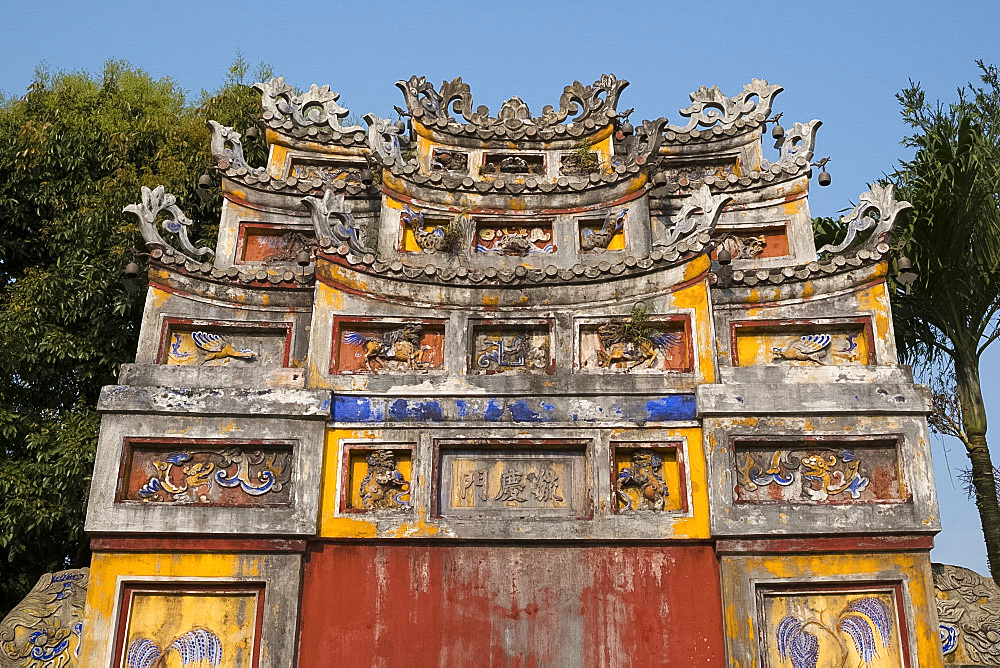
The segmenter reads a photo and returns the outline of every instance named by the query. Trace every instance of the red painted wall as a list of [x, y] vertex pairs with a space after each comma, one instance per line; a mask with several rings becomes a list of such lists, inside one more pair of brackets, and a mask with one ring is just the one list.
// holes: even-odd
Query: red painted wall
[[504, 666], [517, 667], [720, 666], [725, 662], [718, 566], [711, 545], [558, 547], [449, 545], [323, 544], [314, 546], [307, 555], [300, 630], [300, 667], [339, 666]]

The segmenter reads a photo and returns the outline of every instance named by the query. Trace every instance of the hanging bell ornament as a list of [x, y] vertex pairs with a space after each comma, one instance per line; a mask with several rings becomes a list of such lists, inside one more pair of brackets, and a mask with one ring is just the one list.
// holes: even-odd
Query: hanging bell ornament
[[307, 250], [303, 249], [298, 252], [296, 256], [296, 263], [301, 267], [305, 267], [309, 265], [311, 261], [311, 255]]
[[250, 126], [245, 133], [245, 137], [249, 140], [255, 140], [259, 138], [260, 134], [258, 129], [254, 126]]
[[128, 263], [124, 269], [123, 273], [126, 278], [138, 278], [140, 271], [139, 265], [133, 261]]
[[771, 134], [772, 138], [777, 141], [783, 139], [785, 135], [785, 130], [780, 124], [776, 122], [773, 127]]
[[207, 189], [211, 188], [212, 184], [212, 180], [210, 174], [204, 173], [199, 177], [198, 182], [198, 189]]
[[621, 127], [621, 133], [625, 136], [630, 136], [634, 134], [634, 126], [630, 122], [626, 120]]
[[829, 173], [824, 167], [818, 176], [818, 182], [820, 186], [830, 186], [832, 179]]
[[370, 169], [366, 168], [359, 171], [359, 178], [362, 184], [366, 186], [371, 185], [374, 180], [374, 174]]

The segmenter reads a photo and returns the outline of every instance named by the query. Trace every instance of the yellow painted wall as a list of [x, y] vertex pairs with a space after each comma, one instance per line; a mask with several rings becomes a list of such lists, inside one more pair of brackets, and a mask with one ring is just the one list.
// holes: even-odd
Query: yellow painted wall
[[[118, 584], [121, 579], [175, 578], [196, 580], [202, 578], [263, 578], [264, 574], [259, 555], [214, 554], [210, 553], [163, 554], [159, 553], [94, 553], [91, 565], [91, 577], [87, 597], [85, 635], [78, 665], [89, 667], [108, 666], [113, 657], [116, 626], [115, 604], [121, 594]], [[170, 619], [170, 628], [163, 630], [169, 635], [171, 628], [205, 627], [208, 620], [205, 606], [183, 605], [175, 611], [176, 616]], [[135, 624], [136, 629], [152, 632], [148, 619]]]
[[[797, 585], [808, 587], [820, 579], [838, 578], [836, 584], [846, 587], [888, 583], [894, 580], [903, 582], [904, 607], [911, 611], [909, 642], [917, 657], [915, 668], [942, 665], [929, 557], [927, 552], [909, 553], [823, 554], [792, 555], [782, 554], [741, 557], [722, 557], [722, 571], [726, 638], [729, 648], [729, 666], [760, 666], [759, 657], [750, 662], [744, 662], [739, 658], [758, 649], [758, 617], [752, 608], [757, 603], [740, 598], [747, 580], [767, 582], [769, 586], [795, 580]], [[879, 574], [879, 579], [871, 582], [872, 574]]]

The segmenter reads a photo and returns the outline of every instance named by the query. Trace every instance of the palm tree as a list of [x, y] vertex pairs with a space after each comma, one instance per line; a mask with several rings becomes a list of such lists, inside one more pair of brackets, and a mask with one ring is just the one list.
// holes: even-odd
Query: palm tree
[[919, 83], [913, 83], [898, 95], [904, 120], [914, 131], [902, 144], [916, 150], [912, 160], [902, 162], [892, 177], [901, 195], [915, 207], [908, 223], [898, 228], [895, 244], [912, 264], [912, 270], [903, 262], [893, 295], [897, 342], [904, 361], [913, 363], [927, 380], [940, 389], [953, 378], [955, 397], [937, 391], [931, 427], [959, 438], [965, 446], [971, 465], [971, 482], [982, 525], [992, 577], [1000, 583], [1000, 509], [995, 472], [987, 443], [987, 418], [980, 382], [980, 356], [1000, 335], [1000, 157], [1000, 71], [979, 61], [981, 85], [970, 84], [958, 90], [957, 103], [929, 105]]

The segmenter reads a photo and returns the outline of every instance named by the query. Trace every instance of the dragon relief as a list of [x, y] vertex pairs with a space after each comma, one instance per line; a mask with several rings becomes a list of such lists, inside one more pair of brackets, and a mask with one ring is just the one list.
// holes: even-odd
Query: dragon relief
[[825, 502], [846, 493], [853, 499], [859, 499], [872, 480], [862, 473], [862, 460], [852, 449], [836, 450], [817, 450], [802, 452], [779, 450], [764, 455], [766, 465], [757, 460], [760, 454], [743, 453], [741, 462], [737, 468], [737, 482], [744, 495], [773, 485], [790, 488], [797, 480], [800, 485], [800, 499], [816, 502]]
[[618, 214], [613, 216], [611, 212], [608, 212], [602, 225], [598, 230], [583, 228], [581, 232], [580, 246], [582, 251], [602, 251], [607, 249], [615, 235], [623, 231], [628, 209], [622, 209]]
[[391, 450], [384, 449], [371, 452], [366, 458], [367, 470], [365, 475], [360, 484], [360, 494], [363, 506], [368, 510], [405, 510], [410, 509], [409, 494], [409, 483], [398, 468], [395, 453]]

